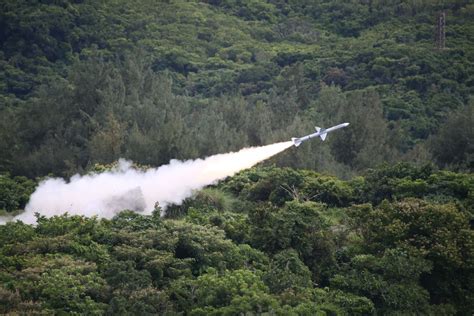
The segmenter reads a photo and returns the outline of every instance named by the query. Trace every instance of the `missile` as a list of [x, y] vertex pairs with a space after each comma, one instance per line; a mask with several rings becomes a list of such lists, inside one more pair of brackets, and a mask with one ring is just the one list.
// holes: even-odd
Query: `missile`
[[317, 137], [319, 136], [322, 140], [323, 142], [326, 138], [328, 133], [332, 132], [339, 129], [346, 127], [350, 124], [346, 122], [326, 129], [318, 127], [315, 127], [316, 131], [316, 133], [311, 134], [298, 138], [292, 138], [291, 140], [293, 143], [295, 147], [297, 147], [303, 142], [312, 138]]

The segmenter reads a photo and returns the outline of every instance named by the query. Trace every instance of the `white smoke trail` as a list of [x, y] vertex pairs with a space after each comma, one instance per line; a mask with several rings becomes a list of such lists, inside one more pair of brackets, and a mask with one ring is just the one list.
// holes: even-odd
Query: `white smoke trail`
[[119, 167], [112, 171], [84, 176], [76, 175], [67, 182], [60, 178], [52, 178], [41, 182], [25, 208], [25, 212], [14, 218], [30, 224], [36, 221], [33, 213], [37, 212], [48, 217], [65, 213], [90, 216], [96, 215], [102, 217], [110, 218], [123, 209], [131, 209], [149, 214], [153, 211], [156, 201], [163, 207], [171, 203], [178, 204], [192, 195], [193, 191], [200, 189], [252, 166], [292, 146], [293, 142], [283, 142], [265, 146], [246, 148], [236, 152], [215, 155], [202, 159], [183, 161], [171, 160], [169, 164], [156, 168], [143, 171], [131, 168], [131, 163], [120, 159]]
[[4, 216], [0, 217], [0, 225], [3, 225], [10, 221], [14, 219], [14, 217], [12, 216]]

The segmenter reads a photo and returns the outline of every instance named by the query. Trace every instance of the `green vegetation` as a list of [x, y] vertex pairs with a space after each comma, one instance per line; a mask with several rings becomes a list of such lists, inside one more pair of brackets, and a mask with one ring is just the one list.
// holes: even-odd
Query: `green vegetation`
[[[439, 166], [459, 170], [473, 170], [473, 110], [474, 50], [472, 36], [474, 32], [474, 7], [469, 1], [457, 0], [441, 1], [305, 1], [256, 0], [176, 1], [68, 1], [15, 1], [2, 2], [0, 15], [0, 172], [33, 177], [49, 174], [68, 176], [88, 169], [96, 163], [109, 163], [123, 156], [142, 164], [161, 165], [173, 158], [183, 159], [200, 157], [252, 145], [259, 145], [285, 140], [311, 131], [315, 124], [326, 126], [342, 121], [351, 121], [352, 127], [329, 139], [329, 146], [308, 143], [300, 150], [290, 152], [278, 159], [278, 165], [314, 169], [346, 177], [384, 162], [411, 161], [422, 163], [433, 159]], [[434, 34], [436, 16], [440, 10], [446, 11], [446, 49], [435, 49]]]
[[279, 315], [334, 315], [413, 314], [466, 315], [474, 312], [474, 246], [474, 234], [468, 222], [472, 215], [474, 176], [435, 170], [429, 167], [413, 168], [406, 164], [369, 171], [365, 176], [349, 181], [343, 181], [311, 171], [274, 168], [251, 169], [199, 193], [164, 218], [159, 216], [159, 209], [150, 217], [125, 211], [110, 220], [66, 215], [49, 218], [37, 217], [37, 227], [14, 221], [0, 227], [0, 313], [143, 314], [236, 315], [242, 313], [267, 313]]
[[[0, 314], [237, 315], [472, 315], [474, 311], [474, 97], [474, 6], [470, 0], [296, 0], [106, 0], [9, 0], [0, 2], [0, 215], [15, 215], [23, 209], [41, 176], [65, 176], [104, 169], [119, 158], [127, 158], [142, 166], [159, 166], [173, 159], [191, 159], [256, 145], [268, 144], [308, 133], [315, 125], [326, 126], [347, 121], [351, 127], [329, 136], [326, 143], [310, 142], [282, 153], [263, 166], [245, 171], [195, 194], [181, 205], [171, 205], [162, 218], [158, 207], [150, 217], [125, 210], [111, 220], [65, 215], [47, 218], [38, 214], [36, 227], [15, 221], [0, 226]], [[436, 50], [434, 40], [435, 20], [440, 11], [446, 12], [446, 48]]]
[[2, 216], [8, 213], [13, 213], [17, 211], [23, 210], [27, 203], [36, 186], [35, 182], [25, 177], [21, 176], [11, 178], [8, 174], [5, 175], [0, 175], [0, 211]]

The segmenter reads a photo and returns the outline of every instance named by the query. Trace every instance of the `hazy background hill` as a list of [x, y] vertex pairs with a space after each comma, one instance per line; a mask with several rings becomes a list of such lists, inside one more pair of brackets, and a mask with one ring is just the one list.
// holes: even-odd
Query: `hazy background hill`
[[[385, 161], [429, 161], [460, 170], [473, 170], [473, 127], [474, 41], [474, 5], [467, 1], [211, 1], [79, 1], [2, 1], [0, 12], [0, 170], [19, 175], [35, 176], [49, 174], [68, 175], [88, 168], [95, 162], [111, 162], [122, 156], [144, 164], [158, 165], [168, 162], [170, 158], [193, 158], [240, 148], [244, 146], [265, 144], [310, 132], [316, 125], [325, 126], [345, 121], [352, 122], [351, 128], [328, 139], [329, 146], [312, 143], [278, 158], [279, 165], [310, 168], [346, 176]], [[446, 48], [435, 49], [435, 26], [439, 11], [446, 12]]]

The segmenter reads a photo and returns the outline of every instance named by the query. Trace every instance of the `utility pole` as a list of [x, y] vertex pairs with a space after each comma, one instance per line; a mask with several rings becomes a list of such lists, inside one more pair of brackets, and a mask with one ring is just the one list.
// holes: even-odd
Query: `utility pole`
[[437, 17], [437, 22], [435, 36], [435, 41], [436, 47], [439, 51], [445, 49], [446, 39], [445, 27], [446, 19], [446, 15], [444, 11], [440, 11]]

